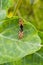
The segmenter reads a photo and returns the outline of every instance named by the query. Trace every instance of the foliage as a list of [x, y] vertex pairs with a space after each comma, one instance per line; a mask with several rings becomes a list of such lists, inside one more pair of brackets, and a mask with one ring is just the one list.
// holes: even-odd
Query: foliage
[[[0, 0], [0, 64], [5, 65], [43, 65], [43, 0]], [[23, 39], [19, 40], [18, 39], [18, 35], [19, 27], [18, 23], [20, 17], [21, 18], [24, 20], [24, 29], [25, 35]], [[7, 11], [10, 10], [9, 12]], [[40, 39], [41, 37], [41, 41]]]

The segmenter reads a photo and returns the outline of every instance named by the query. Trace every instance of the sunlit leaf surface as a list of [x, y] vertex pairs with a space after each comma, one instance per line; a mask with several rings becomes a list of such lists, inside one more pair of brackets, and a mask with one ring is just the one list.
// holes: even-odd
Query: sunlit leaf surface
[[43, 49], [42, 51], [43, 48], [41, 48], [41, 50], [40, 51], [35, 53], [31, 55], [29, 55], [25, 57], [18, 61], [9, 63], [3, 64], [4, 65], [43, 65]]
[[19, 23], [19, 18], [17, 17], [15, 17], [11, 19], [8, 19], [4, 21], [0, 24], [0, 64], [3, 63], [9, 62], [12, 61], [17, 61], [17, 60], [22, 58], [27, 55], [34, 53], [40, 49], [42, 47], [40, 46], [41, 44], [40, 45], [41, 42], [41, 41], [39, 37], [36, 29], [32, 24], [28, 22], [28, 24], [24, 19], [24, 37], [21, 39], [18, 38], [19, 26], [18, 21]]

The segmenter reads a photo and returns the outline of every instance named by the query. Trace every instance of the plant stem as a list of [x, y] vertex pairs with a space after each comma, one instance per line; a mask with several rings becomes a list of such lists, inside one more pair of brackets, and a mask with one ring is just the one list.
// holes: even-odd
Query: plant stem
[[14, 15], [16, 15], [17, 11], [20, 6], [22, 2], [22, 0], [19, 0], [17, 3], [17, 4], [14, 11]]

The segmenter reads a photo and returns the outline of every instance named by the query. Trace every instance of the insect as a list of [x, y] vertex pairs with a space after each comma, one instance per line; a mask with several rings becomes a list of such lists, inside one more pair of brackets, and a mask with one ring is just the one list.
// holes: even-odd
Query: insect
[[19, 39], [23, 38], [24, 33], [23, 32], [23, 20], [21, 19], [19, 19], [19, 24], [20, 28], [19, 33]]

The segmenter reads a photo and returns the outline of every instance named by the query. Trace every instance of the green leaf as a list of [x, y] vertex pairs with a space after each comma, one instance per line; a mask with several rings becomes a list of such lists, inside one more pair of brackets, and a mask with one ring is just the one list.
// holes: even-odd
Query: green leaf
[[19, 62], [19, 60], [17, 64], [14, 64], [17, 65], [43, 65], [43, 48], [40, 48], [42, 49], [37, 52], [31, 55], [25, 57], [21, 60], [21, 64], [18, 64]]
[[12, 6], [13, 6], [14, 2], [13, 0], [0, 0], [0, 9], [6, 9]]
[[6, 18], [6, 10], [0, 10], [0, 20], [2, 20]]
[[40, 37], [39, 39], [38, 33], [36, 29], [31, 23], [27, 22], [24, 20], [23, 19], [24, 23], [24, 37], [21, 39], [18, 38], [19, 27], [18, 20], [19, 22], [19, 18], [17, 17], [16, 17], [2, 21], [2, 23], [0, 25], [0, 64], [13, 61], [16, 61], [22, 58], [27, 55], [29, 55], [36, 52], [37, 51], [41, 48], [40, 44], [41, 46], [40, 42], [41, 43]]
[[6, 63], [2, 65], [43, 65], [43, 49], [42, 47], [39, 51], [33, 54], [27, 56], [18, 61], [14, 62]]
[[43, 31], [40, 31], [38, 32], [41, 39], [41, 43], [43, 44]]

